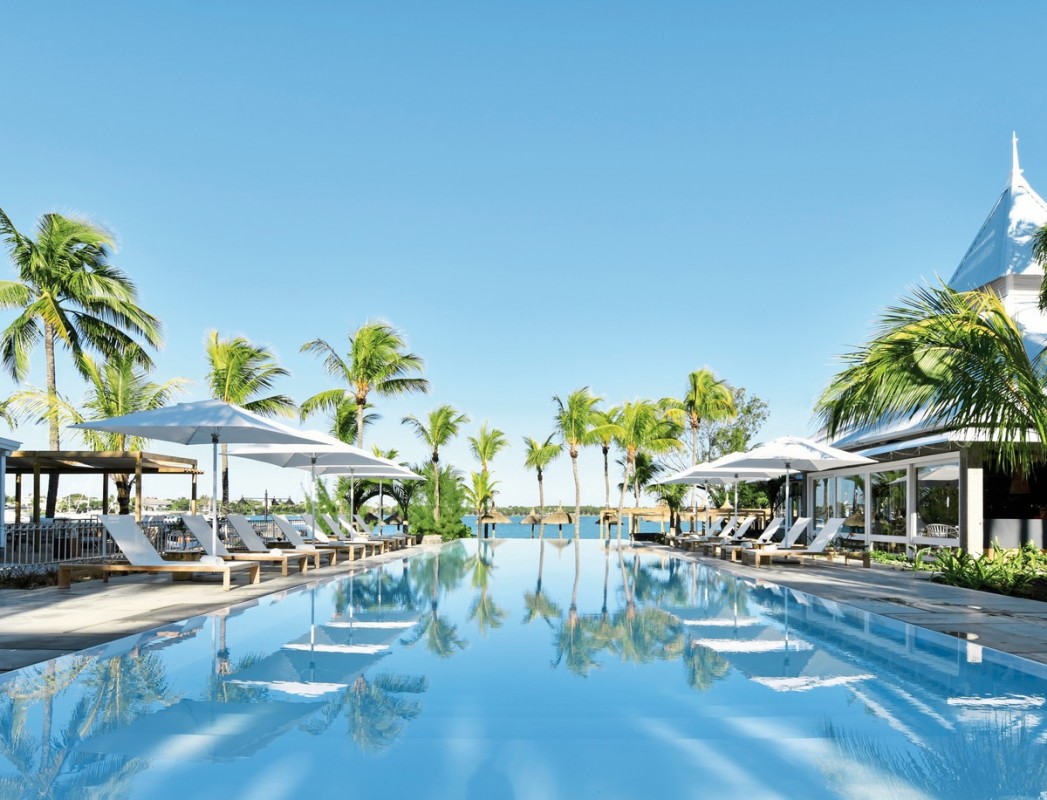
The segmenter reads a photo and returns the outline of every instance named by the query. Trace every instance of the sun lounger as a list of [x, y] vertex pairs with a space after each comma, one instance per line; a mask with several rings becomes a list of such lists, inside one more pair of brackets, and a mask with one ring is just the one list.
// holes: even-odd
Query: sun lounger
[[354, 560], [367, 554], [365, 547], [361, 544], [336, 538], [329, 537], [326, 533], [317, 523], [312, 515], [302, 513], [302, 520], [310, 527], [319, 546], [338, 548], [342, 552], [348, 553], [350, 560]]
[[330, 514], [324, 512], [321, 517], [330, 530], [339, 541], [346, 541], [358, 544], [363, 545], [365, 549], [365, 556], [370, 556], [384, 553], [386, 546], [386, 542], [378, 539], [370, 539], [366, 537], [354, 537], [350, 529], [350, 536], [346, 537], [342, 524]]
[[407, 537], [403, 535], [398, 535], [384, 536], [372, 534], [365, 522], [359, 515], [353, 515], [353, 521], [355, 524], [347, 522], [343, 516], [339, 518], [347, 529], [353, 531], [353, 538], [362, 537], [374, 540], [386, 542], [389, 548], [394, 550], [406, 547], [408, 543]]
[[705, 541], [700, 543], [703, 555], [710, 555], [715, 554], [716, 550], [723, 545], [740, 543], [755, 521], [755, 516], [751, 515], [743, 520], [734, 533], [727, 537], [717, 537], [710, 541]]
[[[299, 572], [307, 572], [310, 554], [295, 554], [291, 551], [282, 551], [278, 549], [272, 551], [266, 550], [259, 552], [231, 552], [220, 539], [214, 542], [212, 530], [206, 519], [202, 516], [184, 514], [181, 518], [187, 529], [200, 543], [206, 553], [211, 556], [216, 556], [228, 561], [252, 561], [262, 563], [272, 563], [280, 565], [282, 575], [287, 577], [289, 561], [297, 560]], [[213, 542], [216, 546], [212, 547]]]
[[[836, 555], [842, 555], [846, 564], [846, 554], [836, 553], [825, 550], [829, 544], [836, 538], [845, 522], [845, 518], [830, 518], [805, 549], [766, 547], [760, 550], [755, 549], [744, 553], [745, 561], [759, 567], [761, 562], [772, 563], [776, 560], [790, 560], [797, 557], [802, 565], [805, 558], [823, 557], [831, 562]], [[870, 567], [870, 558], [868, 552], [862, 555], [863, 566]]]
[[738, 520], [732, 520], [722, 528], [719, 532], [709, 535], [690, 535], [680, 538], [677, 545], [686, 550], [693, 551], [699, 548], [703, 543], [722, 541], [728, 539], [734, 532]]
[[278, 514], [272, 514], [274, 523], [293, 548], [299, 550], [311, 547], [319, 551], [329, 553], [332, 567], [337, 563], [337, 556], [339, 552], [344, 552], [343, 548], [330, 545], [314, 545], [306, 542], [298, 531], [285, 516]]
[[133, 518], [128, 515], [101, 515], [99, 518], [109, 535], [117, 544], [128, 563], [74, 564], [64, 564], [59, 566], [58, 587], [67, 590], [76, 575], [98, 575], [107, 583], [111, 573], [170, 573], [174, 580], [188, 580], [195, 573], [221, 574], [223, 578], [223, 589], [230, 590], [232, 571], [248, 570], [250, 583], [260, 583], [260, 565], [256, 563], [235, 564], [194, 561], [169, 561], [160, 556]]
[[312, 560], [315, 568], [321, 568], [321, 558], [324, 554], [328, 555], [329, 564], [334, 564], [337, 556], [328, 551], [322, 551], [309, 544], [294, 549], [274, 548], [268, 547], [245, 516], [237, 514], [228, 514], [227, 521], [248, 551], [253, 552], [271, 552], [275, 550], [293, 557], [304, 556]]
[[768, 544], [781, 527], [784, 521], [783, 517], [775, 517], [769, 523], [762, 533], [755, 539], [751, 541], [744, 541], [736, 543], [726, 544], [721, 547], [721, 559], [735, 561], [740, 550], [756, 547], [762, 547]]

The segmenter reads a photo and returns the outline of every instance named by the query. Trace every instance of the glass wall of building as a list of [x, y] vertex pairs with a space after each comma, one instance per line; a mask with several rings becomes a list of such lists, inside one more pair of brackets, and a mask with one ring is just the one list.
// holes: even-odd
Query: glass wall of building
[[836, 481], [836, 502], [833, 516], [846, 520], [841, 529], [842, 538], [857, 539], [864, 539], [865, 527], [866, 481], [867, 475], [853, 475], [851, 476], [837, 476]]
[[918, 467], [916, 473], [916, 496], [917, 502], [916, 535], [922, 537], [942, 537], [959, 538], [959, 461], [947, 463], [922, 466]]
[[874, 472], [867, 476], [870, 483], [872, 508], [871, 521], [871, 537], [873, 541], [890, 541], [890, 537], [906, 537], [907, 495], [908, 481], [906, 469], [895, 469], [879, 472]]

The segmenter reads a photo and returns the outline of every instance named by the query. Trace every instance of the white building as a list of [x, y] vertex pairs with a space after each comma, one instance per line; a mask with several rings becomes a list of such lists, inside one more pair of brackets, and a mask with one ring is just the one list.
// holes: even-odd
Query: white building
[[[1001, 473], [985, 460], [979, 433], [940, 430], [919, 415], [857, 430], [833, 443], [838, 447], [874, 458], [880, 463], [870, 467], [815, 474], [807, 477], [807, 505], [819, 522], [828, 517], [846, 516], [852, 537], [878, 548], [887, 543], [914, 545], [954, 545], [978, 554], [995, 541], [1008, 548], [1030, 541], [1043, 548], [1047, 544], [1043, 517], [1047, 507], [1047, 470], [1040, 469], [1027, 476]], [[1008, 183], [947, 285], [962, 292], [977, 289], [995, 292], [1024, 335], [1029, 354], [1035, 356], [1047, 346], [1047, 316], [1037, 309], [1044, 272], [1033, 256], [1032, 241], [1037, 230], [1047, 224], [1047, 204], [1026, 181], [1019, 166], [1016, 136], [1013, 142], [1012, 168]]]

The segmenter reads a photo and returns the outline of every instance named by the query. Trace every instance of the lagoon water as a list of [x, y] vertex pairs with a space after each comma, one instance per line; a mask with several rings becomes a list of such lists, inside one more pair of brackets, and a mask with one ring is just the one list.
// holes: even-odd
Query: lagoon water
[[624, 798], [1039, 798], [1047, 787], [1047, 669], [1037, 664], [761, 581], [736, 579], [714, 567], [640, 547], [553, 538], [542, 541], [457, 541], [355, 574], [324, 580], [0, 677], [0, 789], [5, 797], [236, 800], [346, 797], [491, 799]]

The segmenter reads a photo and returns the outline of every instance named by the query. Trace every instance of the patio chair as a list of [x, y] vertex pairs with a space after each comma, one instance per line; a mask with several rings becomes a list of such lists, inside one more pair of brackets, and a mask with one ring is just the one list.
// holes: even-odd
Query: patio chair
[[[228, 514], [227, 521], [248, 551], [257, 553], [266, 552], [280, 552], [292, 556], [299, 556], [303, 555], [312, 560], [315, 568], [321, 568], [321, 557], [325, 553], [306, 543], [303, 547], [293, 549], [275, 548], [269, 548], [246, 517], [239, 514]], [[327, 554], [329, 563], [334, 563], [331, 559], [331, 555]]]
[[369, 556], [384, 553], [386, 546], [386, 542], [379, 539], [371, 539], [367, 537], [362, 537], [354, 536], [352, 530], [349, 531], [350, 535], [347, 537], [342, 524], [329, 513], [323, 513], [321, 518], [332, 532], [338, 540], [350, 542], [363, 545], [365, 549], [365, 556]]
[[755, 522], [755, 516], [751, 515], [740, 523], [734, 533], [728, 537], [718, 536], [711, 540], [700, 542], [700, 546], [704, 555], [711, 555], [715, 553], [717, 549], [726, 544], [736, 544], [741, 542], [743, 538]]
[[[348, 529], [353, 530], [357, 535], [376, 540], [384, 541], [390, 545], [391, 549], [400, 549], [408, 545], [408, 541], [406, 535], [379, 535], [372, 533], [364, 520], [357, 513], [353, 518], [354, 525], [349, 525]], [[341, 518], [345, 525], [344, 518]]]
[[800, 536], [805, 532], [812, 522], [812, 518], [802, 517], [797, 519], [786, 533], [782, 543], [784, 547], [789, 548], [794, 547]]
[[757, 547], [762, 547], [768, 544], [781, 527], [784, 521], [783, 517], [775, 517], [769, 522], [767, 526], [756, 539], [749, 541], [743, 541], [738, 543], [724, 544], [721, 548], [721, 558], [726, 560], [736, 561], [738, 553], [742, 550]]
[[218, 557], [228, 561], [250, 561], [262, 563], [272, 563], [280, 565], [282, 575], [287, 577], [289, 561], [294, 560], [298, 562], [299, 573], [307, 572], [310, 554], [279, 550], [254, 552], [231, 552], [221, 540], [214, 541], [211, 527], [201, 515], [182, 514], [181, 518], [187, 529], [201, 545], [208, 555]]
[[197, 573], [221, 574], [223, 578], [223, 588], [228, 591], [231, 587], [231, 576], [234, 571], [247, 570], [250, 582], [256, 584], [260, 582], [260, 563], [235, 563], [204, 561], [170, 561], [165, 559], [156, 551], [134, 519], [128, 515], [101, 515], [99, 519], [126, 559], [127, 563], [116, 562], [97, 564], [64, 564], [59, 566], [58, 585], [59, 589], [69, 589], [73, 577], [80, 575], [100, 576], [107, 584], [110, 574], [139, 572], [152, 573], [170, 573], [174, 580], [187, 580]]
[[285, 516], [273, 513], [272, 517], [277, 527], [286, 540], [297, 550], [312, 548], [319, 551], [328, 553], [331, 559], [330, 566], [336, 565], [338, 553], [345, 551], [337, 546], [320, 544], [314, 545], [306, 542], [298, 531]]
[[689, 551], [693, 551], [699, 548], [704, 543], [726, 540], [733, 534], [738, 521], [736, 519], [732, 519], [717, 532], [709, 535], [689, 535], [681, 538], [678, 543], [678, 546]]
[[361, 544], [337, 538], [331, 538], [317, 523], [315, 519], [311, 514], [304, 513], [300, 515], [303, 520], [311, 529], [319, 546], [339, 548], [341, 552], [348, 553], [350, 560], [356, 560], [359, 555], [366, 555], [366, 548]]
[[[835, 555], [841, 555], [846, 563], [846, 554], [835, 553], [825, 550], [828, 546], [839, 534], [842, 527], [845, 523], [846, 518], [830, 518], [806, 548], [796, 549], [781, 549], [774, 547], [769, 547], [744, 552], [744, 558], [747, 564], [751, 562], [758, 568], [762, 562], [772, 563], [776, 560], [789, 560], [797, 557], [802, 566], [805, 558], [824, 557], [831, 563]], [[868, 567], [872, 564], [869, 554], [865, 552], [860, 555], [864, 567]]]

